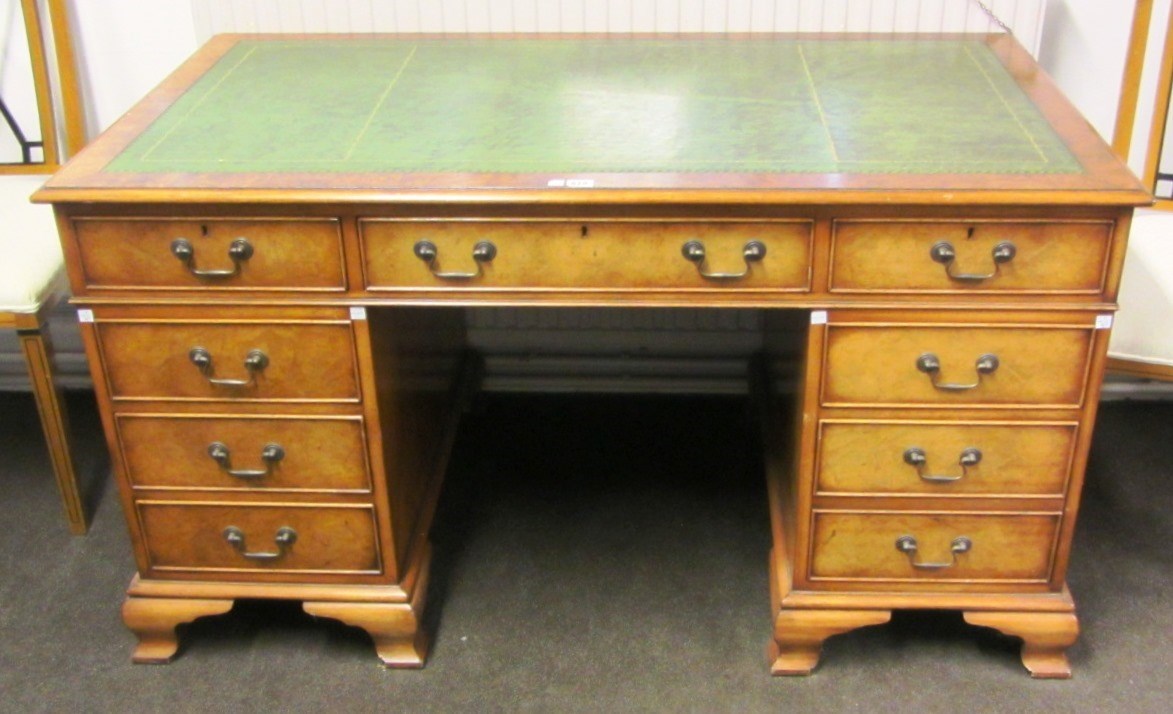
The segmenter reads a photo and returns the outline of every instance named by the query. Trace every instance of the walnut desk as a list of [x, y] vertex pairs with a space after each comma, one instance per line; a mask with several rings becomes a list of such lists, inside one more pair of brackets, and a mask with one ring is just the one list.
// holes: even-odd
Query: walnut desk
[[[804, 675], [815, 666], [825, 637], [884, 620], [897, 608], [946, 608], [1023, 639], [1022, 660], [1035, 676], [1068, 676], [1065, 652], [1079, 629], [1065, 578], [1132, 207], [1150, 199], [1012, 38], [1000, 35], [932, 37], [781, 36], [639, 38], [217, 37], [50, 181], [35, 199], [54, 204], [138, 569], [122, 609], [139, 641], [135, 661], [166, 661], [177, 651], [176, 625], [229, 609], [237, 597], [302, 600], [306, 611], [365, 628], [388, 666], [422, 666], [428, 638], [419, 625], [428, 582], [428, 533], [452, 436], [460, 381], [464, 309], [483, 305], [756, 307], [766, 314], [760, 385], [772, 520], [773, 672]], [[785, 309], [809, 313], [797, 400], [771, 387], [775, 318]]]

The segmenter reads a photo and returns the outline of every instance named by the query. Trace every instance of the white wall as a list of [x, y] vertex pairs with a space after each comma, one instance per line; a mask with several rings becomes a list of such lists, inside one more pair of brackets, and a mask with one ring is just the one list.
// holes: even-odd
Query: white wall
[[[1135, 0], [1049, 0], [1040, 62], [1107, 141], [1112, 139], [1122, 84], [1123, 67], [1129, 43]], [[1173, 217], [1167, 212], [1143, 209], [1135, 215], [1125, 263], [1118, 312], [1110, 346], [1112, 357], [1173, 367], [1173, 334], [1168, 327], [1173, 323]], [[1132, 140], [1128, 158], [1134, 173], [1143, 174], [1160, 62], [1170, 9], [1170, 0], [1155, 0]]]
[[89, 131], [91, 136], [107, 127], [189, 56], [197, 47], [191, 3], [186, 0], [72, 0], [73, 24]]
[[1048, 0], [1039, 55], [1040, 63], [1107, 142], [1112, 137], [1135, 4], [1135, 0]]
[[[197, 36], [203, 38], [222, 31], [317, 32], [671, 32], [909, 31], [913, 30], [981, 32], [994, 30], [994, 25], [974, 0], [191, 0], [196, 20]], [[1018, 32], [1027, 47], [1034, 48], [1043, 0], [984, 0], [995, 13]]]

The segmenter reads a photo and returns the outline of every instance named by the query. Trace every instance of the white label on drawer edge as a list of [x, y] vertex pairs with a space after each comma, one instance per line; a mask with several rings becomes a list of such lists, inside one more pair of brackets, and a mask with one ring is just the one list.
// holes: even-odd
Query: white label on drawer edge
[[367, 320], [367, 316], [366, 307], [350, 307], [350, 316], [353, 321]]
[[828, 320], [828, 313], [824, 310], [816, 310], [811, 312], [810, 319], [810, 323], [813, 325], [818, 325], [827, 324]]
[[79, 323], [94, 323], [94, 315], [92, 310], [88, 309], [78, 309], [78, 319]]
[[1105, 314], [1103, 315], [1097, 315], [1095, 321], [1095, 328], [1100, 330], [1112, 328], [1113, 323], [1113, 316], [1110, 314]]
[[547, 187], [587, 188], [593, 188], [595, 184], [594, 179], [560, 179], [550, 179], [547, 183]]

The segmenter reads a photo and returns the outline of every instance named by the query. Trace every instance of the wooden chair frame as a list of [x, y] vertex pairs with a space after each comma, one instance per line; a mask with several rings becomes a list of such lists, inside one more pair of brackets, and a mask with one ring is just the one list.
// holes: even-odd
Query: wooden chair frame
[[[41, 173], [54, 171], [66, 157], [79, 150], [84, 143], [84, 131], [76, 64], [70, 32], [66, 0], [48, 0], [47, 4], [55, 62], [50, 66], [44, 29], [38, 0], [21, 0], [34, 76], [45, 160], [41, 163], [1, 166], [0, 173], [15, 174]], [[89, 522], [71, 454], [68, 421], [61, 389], [55, 376], [53, 365], [53, 347], [47, 327], [49, 313], [56, 304], [68, 295], [59, 275], [53, 290], [30, 312], [0, 311], [0, 329], [11, 329], [17, 332], [26, 364], [57, 483], [71, 532], [81, 535], [87, 531]], [[58, 112], [53, 107], [50, 69], [57, 69], [55, 80], [61, 97], [60, 114], [64, 122], [63, 146], [58, 138]]]
[[[32, 163], [0, 164], [0, 174], [50, 173], [59, 168], [66, 158], [76, 153], [85, 143], [84, 117], [82, 112], [76, 60], [70, 30], [67, 0], [46, 0], [48, 36], [39, 0], [20, 0], [30, 56], [43, 154], [43, 161]], [[54, 105], [54, 85], [58, 90], [59, 106]], [[52, 38], [51, 46], [46, 45], [47, 36]], [[54, 63], [49, 63], [50, 51], [55, 59]]]
[[[1112, 148], [1123, 160], [1128, 161], [1136, 127], [1141, 80], [1151, 28], [1154, 0], [1137, 0], [1132, 22], [1129, 45], [1121, 85], [1121, 91], [1113, 134]], [[1145, 148], [1145, 162], [1142, 180], [1150, 190], [1154, 187], [1170, 104], [1170, 89], [1173, 85], [1173, 10], [1171, 10], [1164, 36], [1164, 46], [1160, 62], [1153, 116], [1147, 128], [1148, 143]], [[1173, 381], [1173, 367], [1110, 357], [1105, 368], [1112, 373], [1141, 378]], [[1156, 198], [1153, 208], [1173, 211], [1173, 200]]]
[[89, 523], [88, 516], [82, 497], [70, 448], [69, 427], [62, 389], [55, 378], [53, 366], [53, 347], [47, 327], [47, 317], [58, 299], [49, 299], [42, 303], [36, 312], [25, 313], [11, 312], [0, 312], [0, 329], [16, 329], [29, 374], [42, 427], [49, 450], [51, 462], [71, 532], [78, 535], [86, 533]]

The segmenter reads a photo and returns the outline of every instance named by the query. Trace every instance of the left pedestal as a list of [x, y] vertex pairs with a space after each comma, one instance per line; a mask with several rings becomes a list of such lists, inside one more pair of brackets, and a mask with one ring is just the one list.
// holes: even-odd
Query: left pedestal
[[427, 538], [467, 382], [460, 311], [448, 309], [367, 310], [325, 306], [256, 307], [237, 304], [159, 306], [126, 304], [91, 308], [82, 327], [138, 567], [123, 607], [124, 622], [138, 639], [134, 662], [168, 662], [179, 650], [177, 626], [201, 617], [228, 612], [238, 598], [299, 600], [308, 614], [336, 619], [370, 633], [381, 661], [392, 667], [423, 667], [429, 641], [421, 625], [430, 555]]

